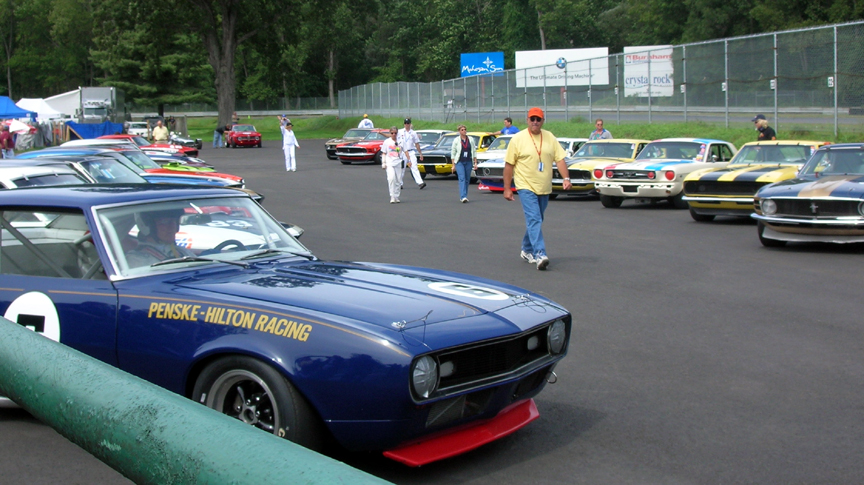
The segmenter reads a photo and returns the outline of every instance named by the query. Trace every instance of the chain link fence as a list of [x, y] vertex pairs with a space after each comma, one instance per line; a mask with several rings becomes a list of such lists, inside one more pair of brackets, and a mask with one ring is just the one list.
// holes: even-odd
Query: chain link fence
[[755, 114], [762, 113], [772, 119], [771, 125], [789, 132], [796, 129], [821, 130], [860, 129], [864, 118], [864, 21], [830, 26], [740, 37], [661, 48], [637, 53], [629, 52], [596, 59], [571, 62], [536, 68], [504, 71], [429, 83], [377, 83], [358, 86], [339, 92], [339, 117], [373, 114], [389, 117], [413, 117], [444, 122], [497, 122], [507, 116], [522, 120], [530, 106], [544, 107], [548, 119], [559, 120], [604, 118], [616, 122], [678, 122], [699, 121], [724, 123], [750, 121]]

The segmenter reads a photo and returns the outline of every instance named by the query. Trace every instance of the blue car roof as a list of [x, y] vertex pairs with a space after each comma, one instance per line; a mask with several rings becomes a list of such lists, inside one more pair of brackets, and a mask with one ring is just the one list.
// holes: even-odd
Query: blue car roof
[[39, 187], [0, 191], [0, 205], [35, 206], [70, 207], [85, 208], [110, 204], [119, 204], [136, 201], [147, 202], [164, 199], [195, 198], [204, 196], [223, 197], [249, 197], [246, 193], [237, 190], [216, 188], [208, 186], [158, 184], [87, 184], [89, 185]]

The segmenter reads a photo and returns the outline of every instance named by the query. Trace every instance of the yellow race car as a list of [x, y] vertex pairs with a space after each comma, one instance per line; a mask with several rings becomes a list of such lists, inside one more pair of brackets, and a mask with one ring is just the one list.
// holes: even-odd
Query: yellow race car
[[[423, 151], [423, 160], [418, 160], [418, 168], [424, 180], [427, 174], [440, 175], [452, 175], [451, 146], [459, 134], [454, 132], [443, 134], [434, 147]], [[467, 134], [475, 143], [478, 153], [484, 152], [490, 146], [497, 136], [496, 134], [481, 132], [468, 132]]]
[[604, 168], [618, 164], [632, 162], [638, 154], [650, 141], [635, 139], [604, 139], [585, 142], [575, 154], [566, 159], [572, 186], [569, 191], [563, 191], [563, 179], [556, 167], [553, 171], [552, 192], [549, 199], [554, 199], [560, 194], [569, 196], [582, 197], [596, 196], [597, 192], [594, 185], [593, 175], [594, 169], [602, 171]]
[[820, 141], [774, 140], [746, 143], [726, 167], [701, 169], [688, 174], [684, 182], [684, 200], [688, 203], [691, 217], [698, 222], [708, 222], [719, 216], [749, 217], [754, 210], [753, 197], [759, 188], [772, 183], [793, 178], [815, 150], [830, 142]]

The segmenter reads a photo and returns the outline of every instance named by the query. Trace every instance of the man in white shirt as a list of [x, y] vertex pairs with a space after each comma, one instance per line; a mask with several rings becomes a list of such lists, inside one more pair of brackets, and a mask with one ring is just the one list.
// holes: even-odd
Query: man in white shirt
[[374, 125], [372, 121], [368, 118], [368, 114], [364, 114], [362, 119], [358, 126], [358, 128], [370, 128], [368, 129], [374, 128]]
[[404, 120], [404, 128], [399, 130], [397, 136], [397, 142], [402, 151], [404, 159], [410, 168], [413, 177], [420, 189], [425, 188], [426, 184], [422, 178], [417, 165], [417, 160], [418, 156], [422, 162], [423, 156], [420, 150], [420, 138], [412, 128], [410, 117]]
[[289, 121], [281, 128], [283, 139], [283, 150], [285, 158], [286, 171], [296, 171], [295, 147], [300, 148], [295, 134], [293, 131], [293, 124]]

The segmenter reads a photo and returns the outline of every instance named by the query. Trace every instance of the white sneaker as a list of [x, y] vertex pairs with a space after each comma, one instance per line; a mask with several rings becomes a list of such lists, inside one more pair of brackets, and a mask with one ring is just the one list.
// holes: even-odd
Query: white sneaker
[[396, 203], [396, 199], [395, 198], [391, 198], [389, 203], [392, 204]]
[[461, 198], [460, 201], [462, 203], [467, 203], [468, 201], [468, 199], [466, 198]]
[[536, 263], [536, 261], [533, 256], [533, 255], [524, 251], [521, 251], [520, 256], [521, 258], [527, 262], [532, 264]]
[[544, 255], [536, 259], [536, 263], [538, 271], [539, 270], [546, 270], [550, 262], [548, 257]]
[[399, 203], [401, 202], [400, 199], [396, 198], [395, 201], [395, 203]]

